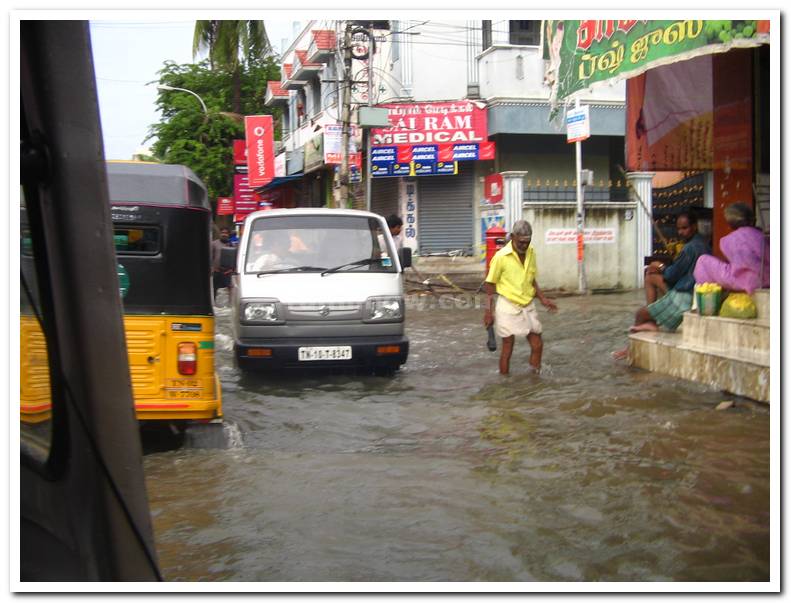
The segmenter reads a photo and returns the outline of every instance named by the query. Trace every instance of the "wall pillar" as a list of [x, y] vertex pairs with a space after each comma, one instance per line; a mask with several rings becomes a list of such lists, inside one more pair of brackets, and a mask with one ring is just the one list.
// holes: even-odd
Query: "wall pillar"
[[636, 256], [636, 282], [638, 287], [642, 287], [644, 283], [644, 257], [652, 254], [652, 233], [653, 227], [652, 204], [652, 182], [655, 172], [630, 172], [625, 175], [629, 186], [630, 200], [636, 203], [635, 215], [636, 241], [635, 250]]
[[507, 171], [501, 173], [503, 180], [503, 187], [504, 191], [503, 201], [505, 209], [505, 228], [506, 232], [510, 233], [514, 223], [522, 218], [522, 208], [524, 193], [524, 179], [528, 172], [526, 171]]

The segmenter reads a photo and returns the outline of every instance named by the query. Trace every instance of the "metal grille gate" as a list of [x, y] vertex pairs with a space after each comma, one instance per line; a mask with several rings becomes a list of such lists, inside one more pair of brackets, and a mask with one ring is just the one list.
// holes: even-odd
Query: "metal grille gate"
[[387, 177], [383, 178], [373, 179], [371, 183], [371, 211], [380, 215], [386, 218], [392, 214], [399, 215], [399, 177]]
[[441, 253], [460, 249], [466, 256], [473, 253], [474, 224], [473, 219], [474, 167], [473, 162], [459, 162], [459, 174], [452, 176], [425, 176], [417, 178], [418, 186], [418, 233], [420, 252], [424, 254], [429, 253]]

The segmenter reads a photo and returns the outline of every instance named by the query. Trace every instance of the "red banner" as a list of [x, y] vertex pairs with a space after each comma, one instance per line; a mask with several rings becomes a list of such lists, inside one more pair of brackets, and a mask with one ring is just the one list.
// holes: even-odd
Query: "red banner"
[[478, 160], [495, 160], [495, 142], [483, 142], [479, 144], [479, 149]]
[[217, 197], [217, 204], [216, 215], [230, 215], [234, 213], [234, 199], [231, 197]]
[[247, 165], [247, 149], [245, 140], [233, 140], [233, 159], [235, 165]]
[[485, 177], [484, 194], [486, 201], [493, 204], [501, 202], [503, 198], [503, 178], [501, 174], [490, 174]]
[[236, 213], [241, 214], [249, 213], [258, 209], [258, 201], [255, 194], [249, 185], [247, 174], [234, 174], [234, 204]]
[[481, 108], [471, 101], [462, 100], [453, 102], [441, 102], [406, 104], [385, 104], [377, 106], [388, 108], [388, 118], [393, 127], [387, 128], [375, 128], [371, 130], [372, 146], [391, 145], [408, 145], [462, 143], [478, 143], [487, 141], [488, 136], [487, 125], [487, 113], [485, 108]]
[[268, 184], [274, 177], [274, 135], [273, 120], [271, 115], [262, 115], [258, 116], [245, 116], [245, 128], [249, 185], [254, 188]]

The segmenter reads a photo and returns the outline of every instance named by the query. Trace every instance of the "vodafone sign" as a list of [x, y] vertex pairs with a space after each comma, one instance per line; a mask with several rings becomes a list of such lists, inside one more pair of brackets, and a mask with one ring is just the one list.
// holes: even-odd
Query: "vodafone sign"
[[259, 116], [245, 116], [245, 140], [247, 152], [248, 183], [251, 188], [256, 188], [270, 182], [274, 176], [274, 156], [273, 119], [271, 115], [263, 115]]

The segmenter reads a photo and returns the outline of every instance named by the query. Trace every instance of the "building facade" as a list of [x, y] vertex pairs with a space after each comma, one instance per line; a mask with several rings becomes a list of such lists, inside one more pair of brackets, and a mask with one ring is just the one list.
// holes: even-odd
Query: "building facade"
[[[352, 170], [353, 205], [385, 215], [399, 214], [405, 222], [405, 241], [418, 256], [451, 254], [483, 259], [486, 229], [493, 225], [508, 226], [522, 216], [534, 225], [534, 244], [542, 260], [542, 287], [575, 289], [577, 285], [577, 248], [562, 233], [577, 226], [575, 144], [568, 144], [563, 119], [550, 121], [549, 87], [544, 82], [546, 62], [542, 50], [541, 21], [445, 21], [395, 20], [373, 23], [334, 21], [310, 21], [282, 56], [282, 79], [271, 83], [266, 102], [283, 106], [283, 149], [285, 172], [269, 189], [291, 188], [290, 202], [299, 206], [331, 205], [338, 200], [337, 157], [327, 152], [330, 145], [337, 151], [338, 141], [329, 130], [342, 121], [344, 97], [344, 36], [349, 27], [353, 42], [349, 94], [352, 124], [359, 106], [386, 107], [394, 136], [383, 136], [384, 129], [357, 130], [350, 152], [361, 151], [360, 172]], [[582, 143], [582, 168], [592, 171], [592, 181], [586, 188], [586, 227], [591, 230], [588, 284], [593, 289], [627, 288], [636, 285], [635, 204], [629, 201], [624, 174], [624, 83], [583, 93], [581, 103], [589, 106], [591, 136]], [[502, 173], [505, 184], [503, 200], [486, 199], [486, 177]], [[372, 149], [369, 203], [366, 198], [366, 154]], [[626, 262], [631, 265], [613, 271], [613, 265]]]

